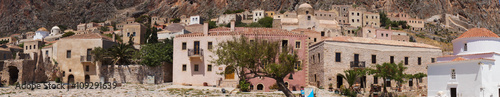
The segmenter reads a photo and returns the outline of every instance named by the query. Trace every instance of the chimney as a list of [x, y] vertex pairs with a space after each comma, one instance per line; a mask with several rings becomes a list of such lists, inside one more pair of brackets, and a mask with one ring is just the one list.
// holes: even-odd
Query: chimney
[[230, 30], [233, 31], [235, 31], [235, 20], [231, 20], [230, 26]]
[[208, 35], [209, 30], [209, 26], [208, 22], [204, 22], [203, 27], [203, 31], [204, 35]]

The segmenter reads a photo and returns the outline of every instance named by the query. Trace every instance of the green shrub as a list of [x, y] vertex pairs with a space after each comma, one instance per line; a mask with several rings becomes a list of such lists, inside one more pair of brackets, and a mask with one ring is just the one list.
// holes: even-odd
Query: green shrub
[[61, 83], [61, 81], [59, 77], [58, 77], [56, 78], [55, 79], [56, 84], [57, 83]]
[[239, 86], [241, 90], [241, 91], [246, 92], [250, 91], [250, 87], [249, 89], [250, 85], [251, 84], [246, 81], [246, 80], [242, 80], [239, 82]]

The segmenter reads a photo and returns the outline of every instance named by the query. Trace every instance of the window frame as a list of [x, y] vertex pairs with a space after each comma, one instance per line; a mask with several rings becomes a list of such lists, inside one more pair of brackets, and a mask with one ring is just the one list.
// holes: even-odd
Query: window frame
[[335, 62], [342, 62], [341, 59], [342, 55], [341, 57], [341, 52], [335, 52]]

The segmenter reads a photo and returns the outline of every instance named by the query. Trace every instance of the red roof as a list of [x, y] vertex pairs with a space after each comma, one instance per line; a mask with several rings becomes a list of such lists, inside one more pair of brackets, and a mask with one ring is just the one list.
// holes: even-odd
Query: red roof
[[468, 60], [462, 57], [458, 57], [452, 60], [453, 61], [459, 61]]
[[63, 38], [61, 39], [103, 39], [110, 40], [112, 41], [113, 39], [107, 36], [101, 35], [103, 34], [95, 33], [91, 33], [87, 34], [79, 34]]
[[485, 28], [472, 28], [465, 32], [456, 39], [464, 38], [477, 37], [491, 37], [498, 38], [500, 37], [491, 31]]
[[[216, 28], [209, 31], [208, 36], [215, 36], [234, 35], [258, 35], [277, 36], [289, 36], [306, 37], [305, 35], [293, 33], [290, 31], [285, 30], [281, 29], [269, 28], [259, 28], [241, 27], [235, 27], [234, 31], [230, 31], [230, 28]], [[201, 32], [194, 32], [192, 33], [179, 35], [175, 37], [197, 37], [205, 35]]]

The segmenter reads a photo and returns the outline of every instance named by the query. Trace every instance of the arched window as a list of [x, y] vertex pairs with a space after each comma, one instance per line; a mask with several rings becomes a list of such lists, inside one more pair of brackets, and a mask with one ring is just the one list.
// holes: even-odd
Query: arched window
[[264, 86], [262, 84], [258, 84], [257, 86], [257, 90], [263, 90]]
[[307, 19], [310, 20], [311, 20], [311, 16], [308, 16]]
[[306, 11], [306, 14], [309, 14], [309, 11]]

